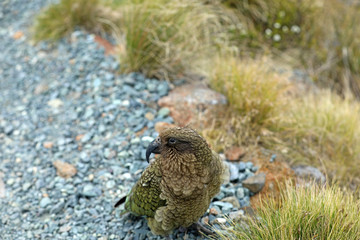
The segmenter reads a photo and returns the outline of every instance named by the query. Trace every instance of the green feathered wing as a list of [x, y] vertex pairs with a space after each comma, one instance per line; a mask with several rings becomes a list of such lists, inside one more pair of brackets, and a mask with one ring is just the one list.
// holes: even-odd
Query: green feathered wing
[[145, 169], [140, 178], [131, 190], [129, 194], [126, 196], [126, 200], [121, 199], [115, 204], [115, 208], [116, 207], [125, 201], [125, 209], [135, 215], [140, 216], [154, 217], [156, 210], [160, 207], [166, 205], [166, 201], [160, 198], [161, 191], [160, 187], [161, 177], [161, 173], [157, 161], [154, 161]]

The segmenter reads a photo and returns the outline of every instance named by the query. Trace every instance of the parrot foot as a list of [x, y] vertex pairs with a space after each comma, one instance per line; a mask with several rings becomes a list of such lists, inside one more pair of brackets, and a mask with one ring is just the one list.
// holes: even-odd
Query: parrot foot
[[186, 228], [187, 227], [182, 227], [182, 226], [178, 228], [178, 231], [185, 234], [191, 229], [196, 229], [197, 232], [202, 233], [208, 235], [215, 235], [216, 233], [209, 229], [199, 222], [195, 223], [194, 223], [190, 226]]
[[179, 232], [183, 233], [187, 232], [187, 228], [180, 226], [178, 230], [179, 230]]
[[207, 228], [202, 224], [199, 222], [195, 223], [190, 227], [194, 227], [198, 230], [197, 231], [201, 233], [201, 232], [207, 235], [215, 235], [216, 233], [211, 230]]

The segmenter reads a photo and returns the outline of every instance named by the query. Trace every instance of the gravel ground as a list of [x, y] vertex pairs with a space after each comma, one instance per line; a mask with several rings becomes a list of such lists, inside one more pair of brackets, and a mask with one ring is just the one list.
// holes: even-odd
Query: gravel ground
[[[127, 215], [120, 216], [120, 210], [114, 210], [113, 204], [132, 187], [147, 164], [145, 157], [145, 151], [149, 142], [157, 136], [153, 126], [157, 122], [173, 122], [166, 109], [160, 109], [156, 104], [157, 100], [168, 93], [169, 87], [166, 82], [146, 78], [140, 74], [116, 75], [120, 66], [114, 58], [104, 55], [104, 50], [95, 43], [93, 35], [78, 31], [54, 45], [50, 45], [44, 42], [34, 46], [29, 43], [28, 30], [34, 16], [42, 7], [52, 2], [44, 0], [18, 1], [11, 0], [0, 2], [0, 237], [4, 239], [162, 239], [151, 234], [144, 219]], [[243, 214], [241, 207], [249, 205], [250, 191], [241, 186], [241, 181], [254, 174], [257, 169], [250, 163], [230, 164], [231, 182], [221, 187], [221, 191], [211, 205], [211, 211], [202, 218], [202, 222], [208, 222], [215, 227], [224, 221], [223, 214]], [[65, 178], [59, 176], [53, 163], [57, 160], [71, 164], [78, 171], [73, 177]], [[189, 239], [204, 239], [195, 232], [191, 231], [186, 234]], [[175, 231], [172, 237], [182, 239], [185, 234]], [[19, 30], [25, 35], [14, 40], [14, 34]]]

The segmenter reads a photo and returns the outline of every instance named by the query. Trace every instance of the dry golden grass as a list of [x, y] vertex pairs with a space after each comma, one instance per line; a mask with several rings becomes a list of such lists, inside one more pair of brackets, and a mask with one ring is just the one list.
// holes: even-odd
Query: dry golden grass
[[285, 153], [290, 161], [306, 163], [319, 166], [333, 178], [342, 180], [342, 183], [347, 185], [351, 181], [360, 182], [360, 147], [360, 104], [356, 101], [349, 99], [344, 99], [329, 91], [320, 91], [316, 94], [310, 94], [301, 98], [292, 100], [290, 110], [282, 113], [276, 128], [277, 134], [277, 141], [269, 141], [268, 147], [274, 148]]
[[251, 123], [261, 126], [265, 126], [275, 118], [279, 108], [283, 105], [280, 96], [285, 90], [287, 81], [285, 79], [268, 68], [263, 60], [259, 60], [255, 61], [251, 60], [245, 60], [241, 61], [236, 58], [228, 57], [223, 59], [219, 59], [213, 63], [215, 66], [211, 76], [211, 86], [215, 89], [224, 94], [227, 98], [230, 106], [242, 116], [248, 116]]
[[288, 161], [294, 163], [303, 163], [318, 166], [333, 179], [340, 180], [343, 185], [360, 182], [360, 135], [360, 103], [349, 98], [344, 99], [329, 91], [320, 90], [315, 93], [303, 93], [299, 95], [288, 94], [287, 90], [290, 85], [284, 76], [275, 73], [269, 67], [272, 63], [264, 61], [240, 61], [235, 58], [228, 57], [219, 59], [212, 64], [213, 68], [209, 75], [212, 87], [221, 92], [228, 98], [228, 108], [218, 114], [219, 118], [214, 119], [211, 127], [202, 130], [202, 134], [207, 138], [212, 146], [218, 151], [223, 151], [234, 145], [249, 146], [259, 144], [283, 154]]
[[216, 231], [220, 235], [219, 239], [225, 239], [229, 240], [242, 239], [270, 240], [275, 239], [284, 240], [307, 239], [358, 239], [360, 235], [360, 219], [358, 216], [360, 209], [360, 201], [355, 199], [351, 193], [341, 190], [338, 186], [326, 187], [319, 187], [315, 185], [297, 187], [289, 184], [282, 193], [280, 203], [276, 200], [272, 199], [267, 199], [263, 201], [261, 207], [257, 210], [258, 218], [251, 219], [245, 223], [238, 222], [226, 231]]
[[127, 72], [137, 71], [142, 73], [149, 77], [171, 79], [184, 77], [188, 73], [196, 69], [198, 60], [205, 58], [212, 52], [216, 50], [216, 41], [222, 36], [221, 32], [223, 31], [221, 22], [222, 18], [212, 6], [205, 5], [199, 1], [182, 0], [177, 2], [162, 0], [155, 1], [140, 1], [142, 4], [132, 4], [122, 7], [124, 19], [119, 29], [124, 32], [125, 37], [123, 40], [124, 50], [119, 52], [119, 57], [122, 64], [122, 71]]
[[283, 99], [288, 85], [289, 84], [285, 77], [275, 73], [267, 65], [266, 60], [245, 60], [241, 61], [234, 57], [226, 57], [215, 60], [211, 65], [212, 70], [209, 70], [209, 76], [212, 87], [226, 96], [228, 100], [228, 109], [224, 110], [224, 113], [219, 113], [220, 118], [213, 120], [213, 126], [208, 129], [204, 129], [202, 133], [217, 150], [223, 150], [234, 145], [246, 145], [255, 144], [259, 141], [259, 137], [266, 132], [266, 128], [270, 128], [277, 120], [282, 109], [286, 108], [286, 103]]
[[35, 21], [33, 29], [33, 39], [37, 42], [43, 40], [47, 40], [54, 41], [72, 32], [77, 27], [82, 27], [89, 31], [96, 32], [108, 31], [117, 19], [112, 15], [101, 0], [62, 0], [57, 4], [51, 5], [42, 11]]

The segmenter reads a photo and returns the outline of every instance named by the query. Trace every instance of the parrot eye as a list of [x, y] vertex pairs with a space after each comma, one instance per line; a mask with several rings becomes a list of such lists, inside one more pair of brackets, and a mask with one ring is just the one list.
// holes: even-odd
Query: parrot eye
[[174, 144], [177, 142], [175, 138], [170, 138], [168, 141], [168, 143], [173, 145]]

